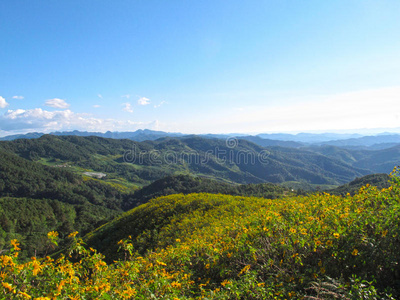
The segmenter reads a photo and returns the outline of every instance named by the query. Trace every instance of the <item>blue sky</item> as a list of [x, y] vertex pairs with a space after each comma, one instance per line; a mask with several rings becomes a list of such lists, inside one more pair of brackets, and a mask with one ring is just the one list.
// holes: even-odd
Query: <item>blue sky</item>
[[283, 1], [151, 1], [111, 1], [95, 0], [75, 1], [5, 0], [0, 3], [0, 136], [33, 131], [48, 132], [56, 130], [129, 131], [141, 128], [192, 133], [334, 131], [355, 131], [365, 128], [400, 128], [400, 2], [396, 0], [356, 1]]

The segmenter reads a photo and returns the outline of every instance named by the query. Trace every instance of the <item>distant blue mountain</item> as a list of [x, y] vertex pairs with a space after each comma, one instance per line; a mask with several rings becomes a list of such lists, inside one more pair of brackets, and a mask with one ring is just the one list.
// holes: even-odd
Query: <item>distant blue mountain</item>
[[322, 144], [335, 146], [342, 147], [369, 147], [374, 146], [380, 144], [386, 144], [389, 148], [395, 144], [400, 144], [400, 134], [381, 134], [383, 135], [369, 136], [365, 136], [357, 138], [344, 139], [340, 140], [335, 140], [324, 142]]
[[[100, 132], [92, 132], [73, 130], [75, 131], [54, 132], [50, 133], [51, 135], [62, 136], [71, 136], [69, 135], [78, 136], [95, 136], [107, 138], [120, 139], [130, 139], [135, 141], [154, 140], [164, 137], [179, 137], [184, 135], [181, 133], [171, 133], [160, 131], [155, 131], [147, 129], [140, 129], [133, 132], [114, 132], [108, 131], [104, 133]], [[30, 133], [26, 134], [14, 135], [4, 137], [0, 139], [4, 141], [9, 140], [22, 139], [20, 138], [29, 139], [38, 138], [45, 134], [43, 133]]]
[[288, 141], [272, 139], [261, 138], [260, 136], [244, 136], [242, 137], [238, 137], [238, 139], [242, 139], [253, 142], [254, 143], [260, 146], [264, 147], [277, 146], [293, 148], [298, 148], [304, 146], [304, 143], [297, 142], [293, 141]]
[[285, 141], [293, 141], [303, 143], [320, 143], [335, 140], [340, 140], [354, 138], [358, 138], [363, 137], [363, 135], [357, 134], [349, 134], [327, 133], [321, 133], [319, 134], [309, 133], [287, 134], [277, 133], [272, 134], [258, 134], [257, 136], [264, 139], [280, 140]]
[[[400, 144], [400, 134], [390, 133], [387, 132], [376, 135], [370, 136], [365, 136], [358, 134], [348, 134], [326, 133], [316, 134], [310, 133], [288, 134], [281, 133], [271, 134], [246, 135], [242, 134], [201, 134], [196, 136], [211, 139], [226, 139], [232, 137], [250, 141], [260, 146], [264, 147], [277, 146], [295, 148], [306, 146], [313, 146], [330, 145], [344, 148], [363, 149], [386, 149]], [[105, 138], [120, 139], [128, 139], [139, 142], [148, 140], [153, 141], [162, 138], [177, 138], [187, 136], [191, 136], [182, 133], [158, 131], [146, 129], [141, 129], [131, 132], [114, 132], [108, 131], [104, 133], [100, 132], [93, 132], [73, 130], [75, 131], [54, 132], [50, 133], [51, 135], [62, 136], [96, 136]], [[0, 141], [8, 141], [18, 139], [33, 139], [41, 137], [45, 133], [39, 133], [35, 132], [26, 134], [12, 135], [0, 138]]]
[[33, 132], [34, 133], [21, 134], [15, 135], [11, 135], [0, 138], [0, 141], [9, 141], [23, 138], [26, 139], [33, 139], [41, 137], [45, 133], [41, 133]]
[[160, 131], [156, 131], [147, 129], [140, 129], [133, 132], [114, 132], [108, 131], [104, 133], [98, 132], [75, 131], [69, 132], [54, 132], [50, 134], [61, 136], [69, 135], [84, 136], [97, 136], [105, 138], [122, 139], [128, 139], [136, 141], [155, 140], [164, 137], [179, 137], [184, 135], [181, 133], [172, 133]]

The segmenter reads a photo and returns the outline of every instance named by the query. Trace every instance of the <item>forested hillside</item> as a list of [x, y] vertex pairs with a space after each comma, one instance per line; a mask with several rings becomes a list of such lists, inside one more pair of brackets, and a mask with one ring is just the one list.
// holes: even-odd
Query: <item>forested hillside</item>
[[36, 199], [53, 199], [72, 204], [81, 204], [90, 203], [96, 205], [100, 205], [112, 209], [121, 209], [122, 201], [122, 197], [118, 190], [112, 186], [97, 180], [85, 180], [81, 177], [64, 168], [60, 168], [50, 167], [24, 159], [8, 152], [0, 151], [0, 196], [24, 197], [28, 197]]
[[400, 165], [400, 145], [395, 146], [382, 149], [373, 150], [357, 149], [349, 149], [332, 146], [310, 147], [305, 148], [307, 150], [322, 154], [326, 156], [343, 162], [357, 168], [368, 169], [372, 173], [390, 173], [395, 166]]
[[57, 230], [63, 236], [74, 230], [78, 230], [84, 234], [121, 213], [124, 200], [127, 195], [110, 185], [97, 180], [85, 180], [80, 176], [62, 168], [54, 168], [30, 161], [13, 154], [0, 150], [0, 249], [4, 247], [5, 243], [14, 238], [18, 238], [28, 246], [24, 249], [31, 255], [35, 250], [39, 253], [46, 250], [46, 246], [41, 243], [46, 236], [48, 231]]
[[267, 182], [278, 183], [286, 181], [294, 181], [307, 182], [315, 184], [343, 184], [353, 179], [371, 173], [367, 170], [354, 167], [343, 161], [310, 151], [291, 148], [275, 147], [264, 148], [248, 141], [242, 140], [233, 140], [234, 144], [230, 146], [225, 140], [213, 139], [207, 139], [194, 136], [181, 138], [167, 138], [154, 141], [138, 142], [123, 140], [108, 139], [96, 137], [60, 136], [45, 135], [38, 139], [30, 140], [21, 139], [9, 142], [0, 142], [0, 148], [16, 153], [25, 158], [51, 165], [65, 164], [74, 170], [82, 172], [89, 170], [107, 173], [106, 180], [125, 185], [129, 183], [142, 186], [171, 174], [190, 174], [206, 176], [223, 181], [241, 183], [258, 183]]
[[[0, 250], [12, 239], [17, 238], [25, 245], [23, 256], [29, 256], [35, 253], [39, 254], [48, 251], [48, 244], [44, 243], [47, 232], [55, 230], [59, 232], [62, 242], [67, 234], [73, 231], [78, 231], [82, 234], [94, 229], [119, 214], [124, 210], [130, 209], [155, 197], [177, 193], [207, 192], [214, 193], [223, 193], [241, 195], [257, 195], [274, 198], [282, 196], [284, 192], [283, 188], [270, 184], [249, 185], [247, 186], [233, 185], [209, 179], [194, 178], [190, 176], [175, 176], [162, 179], [140, 190], [133, 190], [105, 181], [82, 176], [73, 172], [69, 167], [49, 167], [35, 161], [28, 160], [6, 151], [0, 150]], [[74, 155], [74, 151], [64, 148], [64, 155]], [[30, 153], [25, 153], [28, 158]], [[85, 153], [80, 157], [85, 157]]]
[[83, 234], [97, 227], [126, 210], [142, 204], [155, 197], [179, 193], [207, 192], [212, 193], [221, 193], [237, 195], [254, 195], [272, 198], [282, 197], [287, 192], [284, 188], [271, 184], [234, 185], [204, 178], [197, 178], [186, 175], [170, 176], [159, 180], [139, 190], [132, 190], [122, 189], [104, 181], [80, 176], [71, 172], [68, 168], [50, 167], [24, 159], [13, 154], [0, 151], [0, 249], [12, 239], [18, 238], [24, 246], [24, 256], [28, 256], [34, 253], [41, 253], [48, 250], [48, 243], [43, 243], [46, 239], [47, 232], [55, 230], [60, 233], [61, 242], [63, 242], [66, 235], [73, 231], [78, 231]]
[[348, 193], [352, 195], [357, 194], [360, 189], [364, 186], [369, 185], [376, 187], [380, 190], [385, 188], [389, 188], [391, 184], [389, 175], [384, 173], [382, 174], [375, 174], [367, 175], [363, 177], [356, 179], [347, 184], [345, 184], [334, 189], [326, 191], [332, 194], [345, 196]]
[[[39, 259], [35, 257], [25, 263], [20, 263], [18, 254], [22, 246], [14, 239], [10, 246], [10, 250], [1, 256], [2, 287], [0, 293], [5, 298], [20, 295], [24, 297], [50, 297], [106, 299], [148, 299], [152, 298], [179, 299], [208, 298], [214, 299], [399, 299], [399, 257], [400, 179], [393, 177], [392, 186], [382, 190], [369, 186], [364, 187], [354, 196], [333, 196], [326, 193], [308, 196], [269, 200], [262, 198], [209, 194], [171, 195], [157, 198], [126, 213], [84, 237], [85, 244], [72, 233], [69, 238], [70, 244], [65, 257]], [[49, 232], [47, 244], [54, 246], [58, 239], [57, 232]]]

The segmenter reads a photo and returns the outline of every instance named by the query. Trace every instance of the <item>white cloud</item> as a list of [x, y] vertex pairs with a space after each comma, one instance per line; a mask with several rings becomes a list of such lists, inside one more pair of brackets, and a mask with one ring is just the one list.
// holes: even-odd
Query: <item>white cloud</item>
[[150, 99], [149, 99], [145, 97], [141, 97], [138, 101], [138, 104], [141, 105], [146, 105], [150, 104]]
[[93, 105], [94, 108], [98, 108], [102, 106], [99, 105]]
[[22, 109], [10, 110], [0, 116], [0, 122], [1, 134], [4, 135], [3, 133], [10, 134], [23, 133], [35, 131], [40, 132], [65, 131], [76, 130], [99, 131], [103, 132], [108, 131], [127, 131], [147, 128], [152, 129], [156, 129], [159, 125], [157, 121], [149, 122], [136, 122], [129, 120], [125, 120], [105, 119], [95, 118], [87, 114], [75, 113], [70, 110], [51, 111], [47, 111], [40, 108], [26, 110]]
[[97, 95], [97, 96], [102, 99], [104, 97], [100, 94]]
[[153, 108], [158, 108], [162, 106], [163, 104], [168, 103], [166, 101], [162, 101], [158, 104], [153, 106], [155, 107]]
[[45, 105], [51, 107], [55, 108], [66, 109], [70, 106], [65, 100], [57, 98], [53, 98], [55, 99], [50, 99], [45, 102]]
[[124, 111], [131, 113], [133, 113], [133, 109], [131, 104], [129, 103], [123, 103], [124, 107], [123, 108]]
[[125, 95], [120, 96], [123, 98], [126, 98], [128, 99], [132, 96], [128, 94], [127, 94]]
[[4, 108], [8, 106], [9, 104], [6, 102], [5, 97], [4, 99], [1, 95], [0, 98], [0, 108]]
[[25, 98], [22, 96], [13, 96], [12, 99], [16, 99], [21, 100]]

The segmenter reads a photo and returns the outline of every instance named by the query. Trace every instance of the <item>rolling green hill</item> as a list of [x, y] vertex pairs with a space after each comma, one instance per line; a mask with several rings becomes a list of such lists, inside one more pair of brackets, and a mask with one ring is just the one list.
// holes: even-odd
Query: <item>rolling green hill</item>
[[389, 188], [390, 184], [390, 179], [389, 175], [384, 173], [380, 174], [375, 174], [367, 175], [363, 177], [355, 179], [349, 183], [327, 191], [332, 194], [345, 196], [348, 193], [352, 195], [356, 194], [364, 186], [369, 185], [377, 187], [379, 189]]
[[247, 196], [255, 196], [273, 199], [291, 194], [290, 190], [274, 184], [269, 183], [251, 184], [231, 184], [207, 178], [197, 177], [189, 175], [171, 175], [158, 180], [136, 191], [132, 194], [127, 195], [125, 201], [126, 205], [130, 205], [130, 208], [145, 203], [154, 198], [174, 194], [206, 193], [221, 194]]
[[154, 141], [136, 142], [125, 140], [118, 140], [95, 137], [59, 136], [45, 135], [38, 139], [30, 140], [18, 140], [7, 142], [0, 142], [0, 148], [10, 151], [30, 160], [36, 160], [49, 165], [55, 165], [65, 164], [75, 171], [81, 174], [85, 171], [103, 172], [108, 175], [104, 180], [132, 187], [143, 186], [168, 175], [177, 174], [191, 174], [204, 176], [228, 182], [243, 183], [258, 183], [267, 182], [278, 183], [286, 181], [299, 181], [317, 184], [331, 184], [336, 185], [348, 182], [355, 178], [368, 174], [368, 170], [356, 168], [341, 160], [335, 159], [310, 151], [290, 148], [276, 147], [264, 148], [248, 141], [242, 140], [233, 140], [233, 145], [227, 144], [225, 140], [200, 138], [195, 136], [180, 138], [165, 138]]
[[185, 298], [200, 297], [227, 299], [280, 299], [316, 297], [320, 299], [396, 299], [399, 295], [398, 236], [400, 232], [398, 220], [400, 212], [399, 200], [400, 192], [397, 182], [392, 187], [380, 191], [374, 187], [364, 188], [356, 195], [343, 197], [324, 194], [271, 200], [259, 198], [206, 194], [173, 195], [157, 198], [126, 213], [89, 234], [84, 239], [88, 247], [93, 247], [104, 254], [110, 266], [117, 267], [121, 275], [126, 268], [135, 274], [134, 287], [140, 297], [161, 296]]
[[400, 165], [400, 146], [398, 145], [393, 147], [376, 150], [367, 150], [342, 148], [334, 146], [307, 147], [306, 150], [318, 153], [343, 162], [348, 164], [356, 168], [368, 169], [372, 173], [390, 173], [394, 167]]

